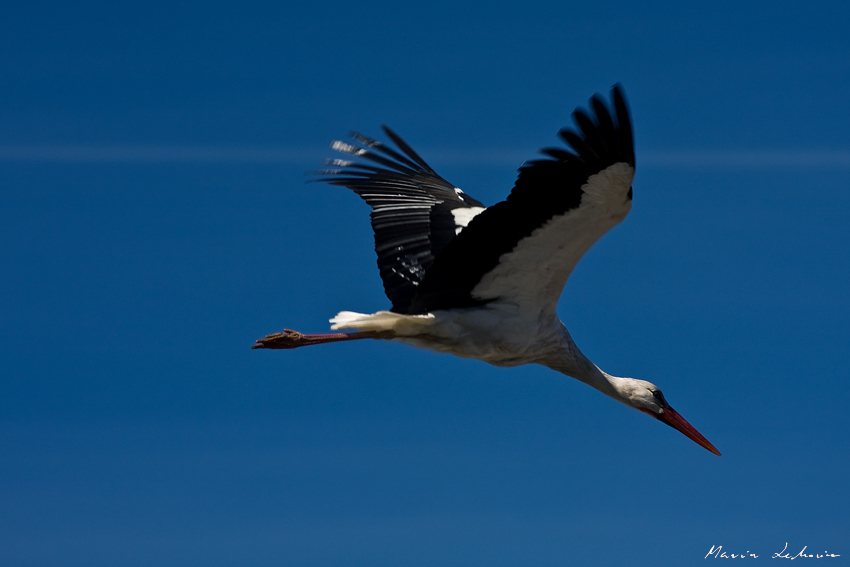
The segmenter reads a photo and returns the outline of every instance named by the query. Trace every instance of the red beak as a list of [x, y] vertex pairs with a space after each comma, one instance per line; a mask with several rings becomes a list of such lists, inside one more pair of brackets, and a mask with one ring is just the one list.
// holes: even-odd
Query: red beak
[[722, 455], [717, 449], [677, 412], [668, 406], [664, 408], [662, 414], [651, 414], [658, 419], [676, 429], [692, 440], [706, 449], [719, 456]]

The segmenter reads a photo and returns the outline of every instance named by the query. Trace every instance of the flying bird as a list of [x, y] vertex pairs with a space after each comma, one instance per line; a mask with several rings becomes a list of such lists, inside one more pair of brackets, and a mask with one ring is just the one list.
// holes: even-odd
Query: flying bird
[[588, 110], [576, 109], [572, 114], [576, 127], [561, 129], [559, 135], [568, 147], [544, 148], [544, 158], [523, 163], [512, 191], [505, 200], [488, 208], [437, 174], [405, 141], [384, 125], [383, 131], [398, 149], [354, 132], [350, 142], [335, 141], [331, 146], [346, 158], [329, 160], [319, 180], [351, 189], [370, 205], [378, 268], [392, 309], [369, 314], [342, 311], [330, 320], [332, 330], [354, 329], [348, 333], [306, 334], [288, 330], [259, 339], [252, 348], [287, 349], [334, 342], [367, 339], [392, 340], [503, 366], [537, 363], [586, 383], [610, 397], [666, 423], [718, 456], [720, 452], [668, 404], [660, 389], [648, 381], [606, 374], [582, 353], [554, 311], [565, 282], [582, 256], [597, 240], [626, 217], [631, 208], [635, 158], [631, 119], [621, 86], [612, 87], [610, 104], [597, 94], [590, 98]]

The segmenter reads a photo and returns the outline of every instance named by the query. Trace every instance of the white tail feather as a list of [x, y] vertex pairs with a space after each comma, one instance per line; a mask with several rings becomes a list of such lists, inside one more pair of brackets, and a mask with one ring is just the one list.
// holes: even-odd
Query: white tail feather
[[356, 329], [366, 331], [393, 331], [401, 335], [418, 331], [423, 327], [430, 326], [435, 321], [434, 314], [414, 315], [408, 315], [385, 311], [380, 311], [373, 314], [365, 314], [347, 311], [342, 311], [330, 320], [332, 330], [347, 329]]

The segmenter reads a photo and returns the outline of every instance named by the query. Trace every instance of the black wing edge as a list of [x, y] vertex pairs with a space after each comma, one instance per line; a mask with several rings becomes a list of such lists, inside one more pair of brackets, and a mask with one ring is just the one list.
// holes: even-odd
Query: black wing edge
[[[572, 116], [577, 128], [564, 128], [559, 131], [559, 136], [572, 148], [573, 153], [557, 148], [547, 148], [540, 151], [559, 161], [583, 163], [587, 171], [599, 171], [615, 163], [624, 162], [635, 168], [635, 158], [633, 132], [630, 115], [624, 94], [622, 85], [618, 83], [612, 87], [611, 94], [613, 115], [598, 93], [590, 97], [589, 104], [593, 111], [589, 114], [580, 108], [575, 109]], [[551, 160], [537, 160], [527, 164], [524, 168], [531, 168], [535, 164]]]
[[372, 208], [371, 220], [374, 233], [378, 267], [386, 295], [392, 303], [392, 312], [407, 313], [417, 288], [438, 254], [455, 236], [456, 227], [451, 210], [462, 207], [484, 207], [481, 203], [456, 189], [454, 185], [442, 178], [399, 136], [386, 126], [382, 126], [383, 131], [398, 147], [398, 151], [372, 138], [356, 132], [350, 134], [351, 142], [333, 141], [330, 147], [348, 155], [352, 159], [330, 159], [325, 162], [327, 168], [316, 173], [317, 177], [311, 180], [349, 188], [366, 201]]
[[479, 306], [492, 300], [473, 297], [472, 291], [484, 275], [496, 267], [502, 255], [514, 249], [521, 240], [552, 218], [580, 206], [583, 186], [589, 177], [618, 162], [635, 165], [634, 143], [631, 119], [622, 86], [616, 83], [611, 90], [611, 107], [607, 105], [600, 95], [596, 94], [589, 99], [590, 112], [577, 108], [573, 113], [576, 128], [563, 128], [558, 134], [571, 148], [546, 148], [540, 151], [549, 157], [528, 162], [521, 166], [515, 186], [506, 200], [491, 207], [476, 217], [439, 255], [418, 288], [409, 309], [410, 313], [425, 313], [438, 310]]
[[[379, 141], [357, 132], [348, 134], [354, 143], [335, 141], [331, 143], [332, 149], [350, 155], [353, 159], [329, 159], [325, 161], [325, 169], [313, 173], [317, 176], [309, 181], [324, 182], [334, 185], [348, 187], [368, 201], [361, 193], [372, 190], [385, 183], [395, 191], [408, 192], [414, 196], [427, 195], [434, 197], [447, 199], [468, 207], [484, 207], [482, 203], [462, 192], [435, 172], [402, 138], [388, 127], [384, 125], [382, 129], [404, 154], [403, 155]], [[358, 157], [371, 163], [363, 163], [355, 161]]]

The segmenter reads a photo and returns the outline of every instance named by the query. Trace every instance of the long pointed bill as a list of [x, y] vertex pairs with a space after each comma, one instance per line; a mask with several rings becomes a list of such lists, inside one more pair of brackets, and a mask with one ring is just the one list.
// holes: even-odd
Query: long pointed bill
[[661, 421], [676, 429], [695, 442], [706, 449], [719, 456], [722, 454], [689, 423], [679, 414], [669, 406], [663, 409], [663, 413], [654, 415]]

